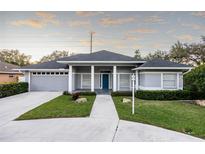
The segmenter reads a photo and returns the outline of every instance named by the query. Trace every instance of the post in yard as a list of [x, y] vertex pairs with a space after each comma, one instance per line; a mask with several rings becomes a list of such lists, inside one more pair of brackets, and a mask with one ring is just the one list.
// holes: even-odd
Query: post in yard
[[133, 73], [131, 80], [132, 78], [132, 114], [136, 113], [135, 112], [135, 76]]

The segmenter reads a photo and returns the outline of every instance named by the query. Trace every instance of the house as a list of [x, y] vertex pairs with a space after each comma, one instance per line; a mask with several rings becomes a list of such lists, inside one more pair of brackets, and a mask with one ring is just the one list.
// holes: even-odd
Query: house
[[189, 66], [168, 61], [160, 60], [158, 59], [149, 61], [141, 60], [136, 60], [135, 58], [112, 52], [104, 50], [96, 52], [89, 54], [78, 54], [56, 60], [34, 65], [27, 66], [20, 69], [26, 75], [26, 80], [29, 84], [29, 90], [34, 91], [67, 91], [72, 92], [78, 90], [89, 90], [93, 91], [98, 90], [126, 91], [132, 90], [131, 76], [134, 72], [136, 79], [135, 86], [136, 90], [140, 89], [147, 90], [160, 90], [164, 89], [169, 90], [183, 89], [183, 73], [191, 69]]
[[12, 70], [14, 69], [18, 69], [20, 67], [18, 66], [4, 62], [0, 61], [0, 83], [5, 83], [14, 82], [18, 82], [19, 77], [23, 75], [22, 73], [16, 70]]

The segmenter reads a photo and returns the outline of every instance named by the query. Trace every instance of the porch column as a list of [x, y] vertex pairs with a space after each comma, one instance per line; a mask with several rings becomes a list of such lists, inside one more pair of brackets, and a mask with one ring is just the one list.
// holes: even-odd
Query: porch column
[[68, 91], [70, 93], [72, 93], [72, 65], [69, 65], [69, 80], [68, 85], [69, 83], [68, 88], [69, 86]]
[[180, 84], [179, 86], [180, 82], [180, 78], [179, 80], [180, 77], [178, 72], [177, 74], [177, 90], [180, 89]]
[[136, 86], [136, 90], [140, 89], [139, 88], [139, 83], [138, 78], [139, 80], [138, 74], [138, 70], [136, 70], [135, 77], [136, 75], [136, 80], [135, 78], [136, 84], [135, 82]]
[[116, 82], [117, 80], [116, 81], [117, 73], [117, 66], [113, 66], [113, 90], [115, 93], [117, 86], [116, 87]]
[[94, 65], [91, 65], [91, 91], [94, 92]]
[[28, 75], [28, 90], [30, 93], [31, 85], [31, 72], [29, 70]]

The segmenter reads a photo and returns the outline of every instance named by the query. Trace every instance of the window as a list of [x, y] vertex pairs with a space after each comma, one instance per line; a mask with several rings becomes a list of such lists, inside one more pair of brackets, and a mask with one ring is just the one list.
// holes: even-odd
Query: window
[[59, 75], [59, 72], [56, 72], [56, 75]]
[[177, 74], [173, 74], [169, 73], [171, 74], [163, 74], [163, 88], [166, 89], [176, 89], [177, 87]]
[[15, 76], [13, 74], [9, 74], [9, 78], [13, 78]]
[[60, 72], [60, 75], [64, 75], [64, 72]]
[[50, 75], [50, 72], [46, 72], [46, 75]]
[[91, 75], [89, 74], [82, 74], [82, 88], [89, 88], [87, 89], [91, 88]]
[[68, 75], [68, 72], [65, 72], [65, 75]]
[[36, 75], [36, 72], [31, 73], [34, 75]]
[[41, 75], [41, 72], [37, 72], [37, 75]]
[[45, 72], [42, 72], [42, 75], [45, 75]]
[[120, 90], [129, 90], [130, 88], [130, 74], [119, 74], [119, 86]]
[[54, 75], [54, 72], [51, 72], [51, 75]]

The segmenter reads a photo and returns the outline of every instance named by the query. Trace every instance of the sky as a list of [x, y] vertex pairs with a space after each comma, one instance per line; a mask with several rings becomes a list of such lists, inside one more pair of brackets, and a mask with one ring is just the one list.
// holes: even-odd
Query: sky
[[199, 42], [201, 35], [205, 35], [205, 12], [122, 12], [74, 12], [70, 11], [62, 12], [21, 12], [0, 12], [0, 49], [18, 49], [19, 51], [32, 56], [33, 61], [38, 60], [43, 56], [51, 53], [55, 50], [65, 50], [70, 51], [76, 54], [79, 53], [90, 53], [90, 32], [94, 32], [93, 37], [93, 52], [101, 50], [106, 50], [130, 56], [133, 56], [135, 50], [139, 49], [144, 56], [157, 50], [169, 51], [170, 47], [178, 40], [185, 43]]

